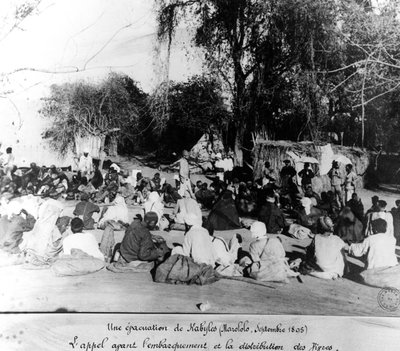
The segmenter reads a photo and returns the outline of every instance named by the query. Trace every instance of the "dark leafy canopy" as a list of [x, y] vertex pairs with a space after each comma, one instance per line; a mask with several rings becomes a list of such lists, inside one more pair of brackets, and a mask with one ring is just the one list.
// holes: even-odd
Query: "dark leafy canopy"
[[270, 137], [299, 140], [307, 138], [316, 141], [326, 138], [326, 131], [344, 131], [350, 144], [359, 139], [365, 109], [365, 119], [369, 144], [373, 144], [377, 138], [376, 132], [390, 109], [381, 107], [391, 102], [399, 88], [399, 25], [397, 13], [398, 0], [390, 0], [379, 11], [371, 11], [370, 1], [343, 0], [339, 1], [316, 0], [158, 0], [159, 12], [159, 39], [171, 39], [178, 24], [185, 20], [196, 29], [194, 44], [205, 49], [206, 67], [221, 80], [230, 92], [233, 117], [230, 129], [234, 131], [235, 151], [239, 154], [241, 145], [248, 143], [250, 133], [265, 127]]
[[82, 81], [51, 86], [50, 96], [45, 99], [40, 113], [50, 120], [50, 127], [44, 132], [44, 137], [50, 139], [51, 146], [62, 154], [66, 154], [74, 145], [75, 135], [106, 135], [114, 129], [119, 136], [119, 143], [123, 143], [127, 140], [131, 140], [141, 127], [141, 119], [146, 113], [147, 96], [132, 79], [124, 75], [112, 73], [105, 80], [98, 84], [92, 84]]
[[205, 132], [210, 131], [211, 128], [224, 129], [231, 117], [222, 95], [220, 84], [213, 79], [203, 76], [194, 76], [187, 81], [178, 83], [170, 82], [169, 87], [168, 99], [169, 105], [169, 118], [164, 129], [161, 133], [160, 138], [160, 142], [165, 152], [181, 150], [185, 148], [190, 148], [201, 136]]

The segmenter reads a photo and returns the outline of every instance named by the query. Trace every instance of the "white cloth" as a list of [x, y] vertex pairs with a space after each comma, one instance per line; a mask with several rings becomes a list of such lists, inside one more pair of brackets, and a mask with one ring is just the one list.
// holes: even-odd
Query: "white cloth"
[[203, 263], [213, 266], [215, 265], [215, 261], [212, 244], [211, 237], [206, 229], [198, 225], [194, 225], [186, 234], [184, 238], [182, 250], [184, 255], [192, 258], [195, 262], [200, 264]]
[[215, 262], [225, 267], [231, 265], [233, 265], [237, 258], [237, 253], [240, 246], [237, 240], [236, 236], [234, 236], [231, 241], [229, 247], [223, 238], [219, 237], [213, 237], [212, 240], [213, 253], [215, 260]]
[[144, 212], [146, 213], [151, 212], [155, 212], [158, 217], [157, 226], [160, 222], [160, 220], [164, 213], [164, 206], [161, 201], [161, 199], [158, 193], [156, 192], [151, 192], [148, 199], [144, 204]]
[[195, 215], [201, 219], [202, 217], [202, 213], [199, 205], [196, 200], [195, 200], [191, 198], [184, 198], [178, 200], [174, 211], [175, 217], [175, 222], [177, 223], [184, 224], [185, 222], [185, 218], [188, 213], [191, 213]]
[[113, 202], [111, 206], [110, 205], [102, 218], [99, 223], [99, 227], [101, 227], [106, 221], [110, 221], [112, 220], [117, 221], [115, 222], [121, 221], [124, 223], [130, 223], [129, 217], [128, 208], [123, 197], [119, 194], [117, 194], [117, 195]]
[[84, 155], [82, 155], [79, 160], [79, 162], [78, 169], [83, 173], [91, 173], [92, 171], [93, 163], [92, 158], [89, 154], [87, 157]]
[[64, 238], [63, 243], [63, 253], [66, 255], [71, 255], [71, 249], [79, 249], [91, 256], [100, 259], [104, 261], [104, 256], [101, 252], [97, 241], [95, 237], [92, 233], [75, 233], [68, 236]]
[[383, 219], [387, 222], [387, 227], [386, 234], [393, 236], [394, 236], [393, 216], [390, 212], [382, 211], [378, 212], [373, 212], [368, 215], [367, 220], [367, 229], [365, 235], [367, 236], [372, 235], [371, 230], [371, 222], [379, 218]]
[[256, 222], [253, 222], [250, 228], [250, 231], [252, 235], [252, 238], [256, 239], [260, 239], [267, 236], [267, 232], [265, 224], [265, 223], [258, 221], [254, 221]]
[[351, 244], [349, 252], [357, 257], [364, 256], [362, 255], [367, 254], [367, 269], [370, 269], [386, 267], [390, 267], [394, 266], [398, 264], [395, 252], [396, 239], [392, 236], [388, 235], [384, 233], [372, 235], [367, 238], [361, 243], [355, 244]]
[[314, 240], [315, 248], [315, 257], [317, 265], [321, 268], [322, 271], [327, 272], [336, 273], [339, 277], [343, 276], [345, 264], [343, 255], [342, 250], [346, 245], [342, 239], [335, 235], [332, 234], [328, 235], [316, 235]]
[[56, 221], [63, 211], [63, 206], [58, 200], [49, 199], [40, 206], [39, 211], [38, 219], [35, 223], [34, 228], [29, 232], [24, 233], [23, 241], [20, 245], [20, 249], [24, 251], [32, 251], [39, 256], [47, 257], [48, 256], [52, 256], [53, 244], [60, 240], [62, 236], [56, 225]]

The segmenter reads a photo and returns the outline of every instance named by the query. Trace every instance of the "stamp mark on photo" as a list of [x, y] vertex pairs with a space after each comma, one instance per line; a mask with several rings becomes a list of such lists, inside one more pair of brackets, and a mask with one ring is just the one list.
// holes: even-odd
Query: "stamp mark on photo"
[[393, 312], [397, 310], [400, 304], [400, 292], [398, 289], [394, 288], [382, 288], [378, 294], [377, 299], [379, 306], [386, 311]]

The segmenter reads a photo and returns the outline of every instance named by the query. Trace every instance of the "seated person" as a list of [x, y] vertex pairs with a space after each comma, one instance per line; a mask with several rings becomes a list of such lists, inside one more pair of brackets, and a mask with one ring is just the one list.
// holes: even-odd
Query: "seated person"
[[189, 197], [184, 197], [178, 201], [175, 207], [173, 212], [172, 219], [174, 219], [174, 222], [180, 224], [185, 224], [185, 220], [186, 216], [190, 213], [195, 215], [197, 217], [202, 218], [202, 213], [199, 204], [193, 199]]
[[184, 238], [182, 247], [177, 246], [173, 249], [172, 254], [179, 254], [190, 257], [197, 263], [204, 263], [212, 266], [213, 268], [215, 265], [215, 258], [213, 252], [212, 242], [208, 230], [202, 227], [202, 218], [197, 216], [192, 213], [188, 213], [185, 218], [185, 222], [187, 229], [187, 231]]
[[349, 207], [356, 217], [362, 222], [364, 222], [364, 207], [362, 202], [358, 195], [355, 193], [353, 193], [351, 198], [346, 204], [347, 207]]
[[340, 238], [333, 234], [334, 225], [331, 219], [327, 216], [321, 216], [318, 221], [318, 230], [319, 234], [316, 234], [311, 244], [306, 248], [306, 263], [311, 269], [309, 274], [318, 278], [327, 279], [336, 279], [343, 276], [344, 272], [345, 264], [344, 250], [347, 246], [345, 242]]
[[235, 203], [232, 197], [232, 191], [226, 190], [221, 194], [220, 198], [214, 205], [208, 216], [208, 220], [212, 225], [215, 230], [227, 230], [241, 228], [241, 224]]
[[77, 204], [73, 213], [76, 217], [82, 216], [83, 221], [84, 225], [84, 229], [87, 230], [94, 229], [94, 225], [95, 221], [92, 217], [94, 213], [98, 213], [100, 212], [100, 208], [95, 204], [89, 201], [89, 195], [86, 193], [82, 193], [81, 196], [81, 200], [82, 201]]
[[72, 234], [69, 235], [64, 238], [62, 243], [63, 249], [63, 253], [66, 255], [71, 255], [71, 249], [79, 249], [84, 252], [91, 256], [99, 259], [104, 261], [104, 256], [101, 252], [97, 241], [95, 237], [92, 233], [83, 233], [84, 224], [81, 219], [76, 217], [71, 220], [71, 230]]
[[366, 236], [372, 235], [372, 229], [371, 224], [373, 220], [380, 218], [385, 220], [387, 224], [387, 225], [386, 233], [389, 235], [394, 236], [394, 234], [393, 217], [391, 213], [386, 211], [386, 207], [387, 205], [386, 201], [382, 200], [378, 200], [376, 211], [367, 213], [366, 218], [366, 225], [365, 236], [368, 237]]
[[150, 262], [159, 260], [163, 258], [165, 254], [169, 251], [165, 244], [158, 247], [153, 241], [150, 231], [154, 229], [158, 220], [157, 214], [154, 212], [147, 212], [144, 217], [144, 221], [136, 220], [133, 221], [126, 231], [120, 246], [120, 257], [118, 261], [128, 263], [135, 261], [145, 261]]
[[319, 195], [314, 191], [311, 184], [308, 184], [305, 189], [304, 196], [309, 198], [312, 199], [313, 203], [313, 206], [317, 206], [321, 203], [321, 199]]
[[211, 209], [213, 204], [215, 200], [215, 194], [212, 190], [208, 189], [208, 184], [204, 182], [205, 183], [201, 183], [200, 188], [199, 190], [195, 192], [195, 196], [197, 201], [205, 208], [207, 209]]
[[103, 176], [100, 170], [99, 171], [99, 166], [96, 164], [94, 164], [94, 172], [93, 176], [90, 181], [93, 186], [95, 189], [99, 189], [103, 184], [104, 181]]
[[363, 255], [367, 255], [367, 261], [366, 268], [370, 269], [396, 266], [398, 263], [395, 251], [396, 239], [391, 235], [387, 235], [387, 222], [383, 219], [379, 218], [371, 221], [371, 228], [372, 230], [371, 235], [364, 239], [362, 243], [351, 244], [349, 248], [349, 253], [354, 256], [358, 257], [362, 257]]
[[154, 191], [149, 194], [149, 196], [147, 200], [144, 204], [144, 213], [150, 212], [154, 212], [157, 214], [158, 218], [157, 226], [161, 225], [160, 224], [160, 221], [163, 216], [164, 212], [164, 205], [161, 200], [161, 198], [158, 193], [158, 192]]
[[256, 198], [244, 182], [241, 182], [239, 186], [238, 193], [235, 200], [238, 211], [240, 215], [251, 215], [256, 209]]
[[287, 278], [299, 275], [291, 270], [285, 257], [286, 253], [279, 237], [268, 237], [266, 227], [264, 223], [256, 220], [251, 226], [250, 231], [254, 240], [251, 243], [249, 247], [249, 251], [252, 261], [252, 265], [248, 266], [246, 270], [249, 276], [257, 280], [264, 281], [287, 281]]
[[261, 208], [258, 215], [258, 220], [266, 225], [267, 231], [269, 233], [276, 234], [282, 232], [283, 228], [287, 226], [286, 221], [282, 212], [275, 203], [275, 195], [273, 190], [269, 189], [266, 193], [266, 202]]
[[335, 230], [335, 234], [339, 236], [341, 239], [347, 243], [356, 243], [362, 241], [364, 237], [363, 226], [362, 222], [357, 218], [349, 207], [345, 206], [340, 213], [336, 223]]
[[178, 200], [182, 198], [179, 194], [178, 191], [169, 184], [165, 183], [163, 187], [163, 199], [164, 203], [168, 206], [170, 206], [177, 203]]
[[163, 184], [162, 185], [162, 180], [160, 176], [160, 173], [156, 172], [158, 173], [155, 173], [153, 178], [152, 178], [150, 182], [151, 190], [154, 191], [160, 191]]

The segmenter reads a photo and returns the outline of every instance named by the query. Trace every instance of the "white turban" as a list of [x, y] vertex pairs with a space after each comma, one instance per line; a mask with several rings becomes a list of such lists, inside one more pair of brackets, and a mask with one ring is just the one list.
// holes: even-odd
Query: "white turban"
[[301, 204], [305, 209], [306, 216], [307, 215], [309, 215], [311, 211], [312, 201], [310, 198], [306, 197], [305, 197], [300, 200]]
[[192, 213], [188, 213], [184, 215], [184, 220], [187, 225], [194, 226], [194, 225], [201, 226], [202, 224], [202, 218]]
[[259, 221], [256, 221], [251, 225], [250, 230], [251, 233], [253, 238], [258, 239], [265, 237], [267, 233], [266, 227], [264, 223]]

